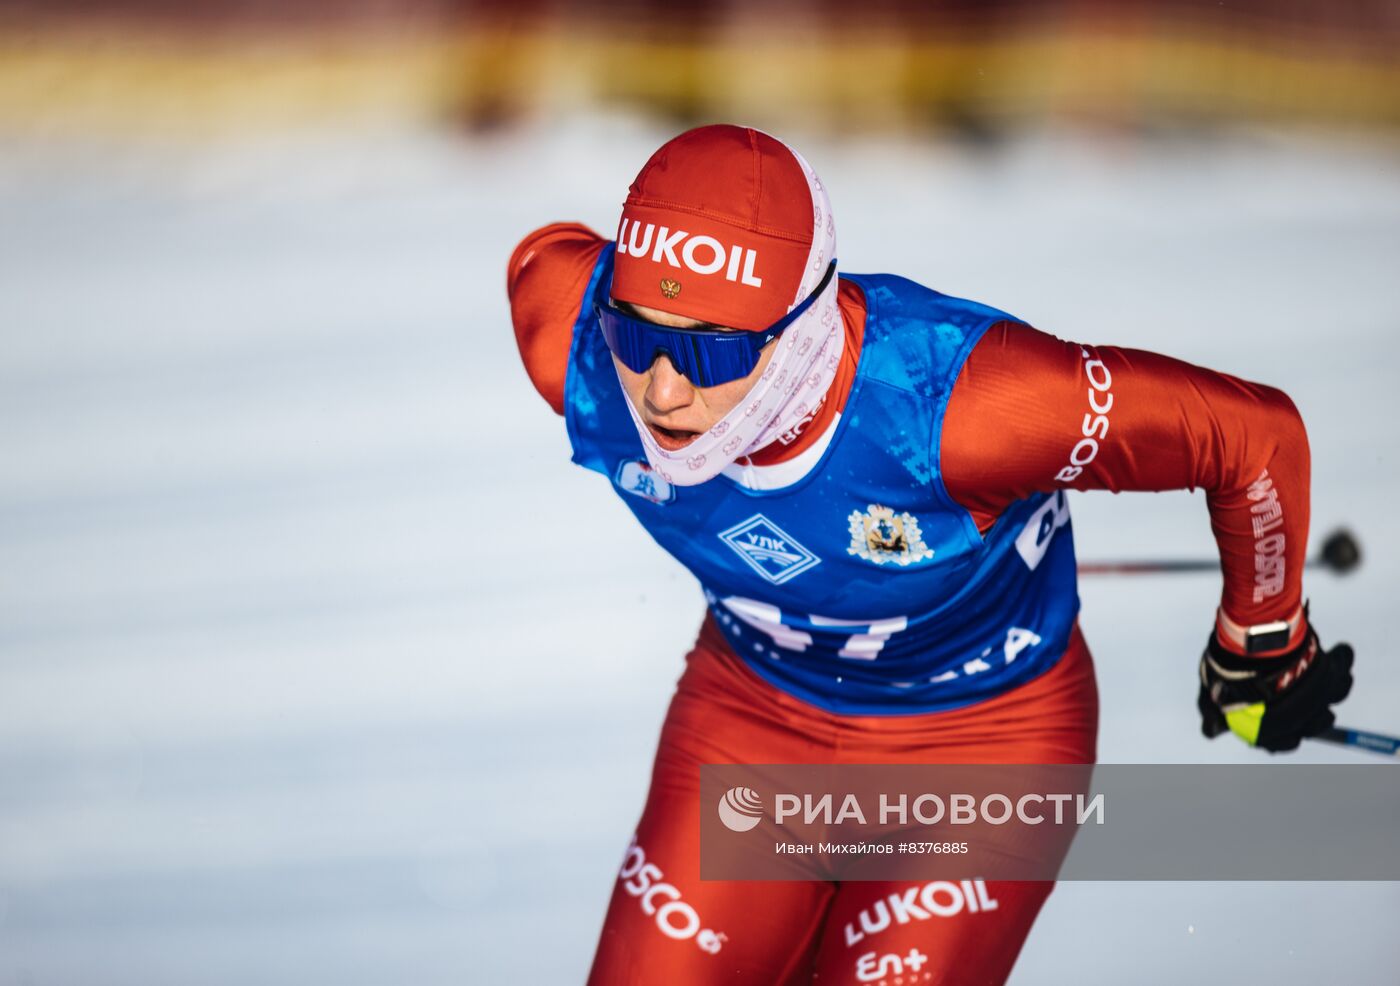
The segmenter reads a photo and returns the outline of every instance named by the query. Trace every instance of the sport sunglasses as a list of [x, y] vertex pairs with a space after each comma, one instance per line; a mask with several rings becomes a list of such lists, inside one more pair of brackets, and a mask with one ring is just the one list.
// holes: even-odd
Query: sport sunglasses
[[835, 274], [836, 262], [833, 258], [819, 286], [783, 318], [763, 330], [684, 329], [664, 326], [629, 315], [605, 301], [595, 303], [594, 308], [608, 349], [633, 372], [642, 373], [650, 368], [659, 354], [664, 354], [679, 373], [697, 387], [710, 387], [746, 377], [757, 366], [763, 348], [806, 312], [827, 287]]

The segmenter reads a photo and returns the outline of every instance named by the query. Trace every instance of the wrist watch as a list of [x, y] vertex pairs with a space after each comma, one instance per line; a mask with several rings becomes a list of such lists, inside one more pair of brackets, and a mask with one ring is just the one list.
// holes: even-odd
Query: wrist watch
[[1287, 647], [1299, 627], [1306, 619], [1306, 607], [1301, 605], [1292, 617], [1265, 623], [1250, 625], [1239, 624], [1232, 620], [1220, 609], [1217, 614], [1217, 630], [1221, 639], [1242, 653], [1250, 655], [1282, 650]]
[[1244, 632], [1244, 650], [1247, 655], [1278, 650], [1287, 647], [1292, 635], [1293, 627], [1286, 619], [1273, 622], [1248, 626]]

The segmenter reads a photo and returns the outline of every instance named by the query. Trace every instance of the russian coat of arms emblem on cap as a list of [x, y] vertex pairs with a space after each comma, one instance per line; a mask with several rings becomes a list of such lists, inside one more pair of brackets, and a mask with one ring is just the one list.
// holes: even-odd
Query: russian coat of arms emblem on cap
[[660, 280], [660, 289], [662, 294], [668, 299], [674, 299], [680, 292], [681, 286], [679, 281], [669, 278], [664, 278]]
[[906, 512], [896, 513], [890, 508], [871, 503], [865, 512], [853, 511], [848, 517], [851, 542], [847, 550], [849, 554], [864, 558], [878, 565], [892, 563], [904, 566], [933, 557], [934, 553], [923, 541], [917, 518]]

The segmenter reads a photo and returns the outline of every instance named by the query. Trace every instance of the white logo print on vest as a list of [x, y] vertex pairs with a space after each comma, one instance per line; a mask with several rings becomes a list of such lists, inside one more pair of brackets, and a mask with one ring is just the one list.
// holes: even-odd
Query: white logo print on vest
[[693, 236], [688, 232], [663, 226], [658, 228], [652, 223], [632, 222], [629, 236], [629, 219], [624, 217], [619, 228], [616, 251], [618, 255], [646, 258], [649, 250], [651, 262], [664, 262], [676, 269], [684, 267], [698, 274], [711, 275], [724, 269], [726, 280], [761, 288], [763, 279], [755, 275], [756, 250], [735, 245], [727, 247], [714, 238], [706, 235]]
[[758, 574], [771, 583], [781, 585], [821, 562], [819, 558], [762, 514], [757, 514], [717, 535], [732, 549]]

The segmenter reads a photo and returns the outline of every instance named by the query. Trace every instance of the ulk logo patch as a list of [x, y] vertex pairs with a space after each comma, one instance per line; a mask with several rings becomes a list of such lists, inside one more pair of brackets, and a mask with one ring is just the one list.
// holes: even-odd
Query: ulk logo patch
[[764, 578], [774, 584], [782, 584], [820, 563], [820, 559], [775, 524], [759, 513], [719, 534], [719, 535], [744, 561]]

